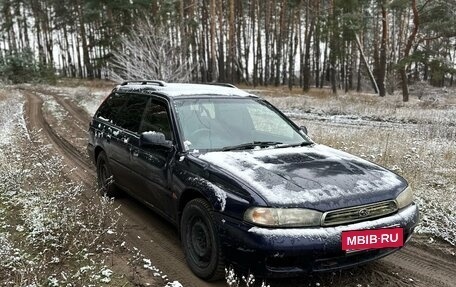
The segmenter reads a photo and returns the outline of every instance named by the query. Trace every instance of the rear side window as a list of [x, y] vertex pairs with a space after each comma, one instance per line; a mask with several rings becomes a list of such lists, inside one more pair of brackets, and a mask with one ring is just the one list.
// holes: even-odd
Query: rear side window
[[148, 96], [131, 94], [128, 96], [128, 100], [126, 104], [122, 108], [116, 118], [116, 120], [114, 123], [123, 128], [136, 133], [138, 132], [141, 121], [142, 116], [146, 107]]
[[141, 125], [140, 129], [140, 133], [150, 131], [160, 132], [164, 134], [167, 140], [172, 140], [172, 132], [167, 109], [166, 104], [157, 101], [151, 100], [147, 105]]
[[116, 123], [116, 116], [123, 105], [127, 102], [128, 98], [128, 96], [124, 94], [114, 93], [109, 96], [103, 103], [100, 107], [97, 112], [97, 117], [103, 120], [104, 120]]

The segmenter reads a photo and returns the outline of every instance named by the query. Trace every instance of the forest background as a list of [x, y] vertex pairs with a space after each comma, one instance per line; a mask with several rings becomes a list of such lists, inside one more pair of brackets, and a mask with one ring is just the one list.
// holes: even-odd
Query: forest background
[[146, 78], [154, 78], [168, 81], [223, 82], [252, 85], [287, 85], [290, 89], [331, 88], [333, 93], [353, 91], [377, 92], [381, 97], [399, 90], [403, 101], [409, 101], [408, 84], [424, 81], [436, 87], [453, 86], [456, 72], [456, 1], [426, 0], [224, 0], [0, 0], [0, 81], [9, 83], [53, 81], [59, 77], [104, 78], [116, 80]]

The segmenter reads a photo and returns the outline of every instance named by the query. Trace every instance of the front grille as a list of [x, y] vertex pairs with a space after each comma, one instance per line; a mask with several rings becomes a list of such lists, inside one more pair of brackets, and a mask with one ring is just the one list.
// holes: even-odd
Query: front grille
[[373, 204], [359, 206], [336, 210], [330, 211], [323, 214], [322, 221], [322, 226], [331, 226], [343, 224], [363, 221], [369, 219], [377, 218], [391, 214], [397, 211], [397, 206], [395, 200], [381, 202]]

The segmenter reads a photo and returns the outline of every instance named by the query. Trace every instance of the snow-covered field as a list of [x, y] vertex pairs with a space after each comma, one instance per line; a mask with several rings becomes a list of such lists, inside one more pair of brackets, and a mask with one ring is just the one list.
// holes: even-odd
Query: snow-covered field
[[13, 136], [19, 127], [19, 130], [24, 131], [23, 110], [23, 97], [19, 93], [15, 91], [7, 95], [6, 91], [0, 90], [0, 132], [1, 130], [0, 139], [0, 147], [10, 144]]

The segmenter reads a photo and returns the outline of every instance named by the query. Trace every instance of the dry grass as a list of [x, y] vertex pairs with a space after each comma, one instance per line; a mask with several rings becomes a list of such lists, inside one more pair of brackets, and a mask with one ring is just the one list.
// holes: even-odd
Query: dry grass
[[7, 99], [7, 94], [5, 90], [1, 89], [0, 90], [0, 101], [3, 101]]
[[85, 87], [93, 89], [113, 88], [117, 83], [114, 82], [109, 80], [104, 80], [96, 79], [92, 80], [73, 78], [63, 78], [58, 80], [56, 86], [61, 87]]
[[125, 280], [117, 276], [103, 275], [109, 269], [106, 265], [107, 260], [120, 244], [117, 237], [122, 238], [121, 234], [117, 234], [119, 216], [109, 199], [103, 199], [99, 202], [83, 197], [81, 186], [69, 180], [59, 157], [52, 156], [48, 146], [42, 145], [36, 135], [30, 134], [31, 145], [26, 136], [13, 138], [12, 145], [3, 146], [0, 156], [1, 176], [4, 180], [0, 185], [0, 197], [3, 213], [0, 219], [0, 238], [10, 247], [3, 249], [0, 264], [0, 279], [6, 286], [35, 285], [57, 286], [61, 283], [73, 285], [82, 285], [86, 283], [96, 284], [102, 282], [109, 282], [115, 278], [125, 283]]
[[336, 97], [315, 97], [307, 95], [275, 97], [265, 96], [260, 92], [254, 92], [262, 96], [283, 111], [287, 112], [297, 112], [307, 114], [324, 116], [339, 115], [354, 116], [364, 120], [384, 122], [409, 123], [427, 123], [451, 125], [455, 125], [456, 111], [456, 97], [451, 97], [443, 96], [439, 101], [434, 101], [429, 105], [427, 101], [414, 99], [407, 103], [403, 103], [399, 97], [390, 97], [382, 98], [372, 95], [349, 94]]
[[[409, 102], [403, 103], [400, 93], [382, 98], [374, 94], [350, 92], [346, 94], [341, 92], [338, 96], [333, 96], [328, 88], [320, 89], [312, 88], [309, 92], [305, 93], [300, 89], [294, 89], [290, 91], [287, 87], [258, 87], [254, 89], [245, 86], [240, 88], [244, 88], [267, 99], [280, 108], [285, 110], [296, 109], [303, 109], [310, 112], [332, 114], [348, 114], [387, 120], [391, 118], [396, 118], [399, 120], [416, 120], [427, 121], [437, 118], [435, 116], [456, 118], [456, 89], [437, 89], [423, 85], [411, 86], [412, 94]], [[425, 116], [421, 116], [424, 111]], [[447, 113], [442, 116], [441, 113]]]

